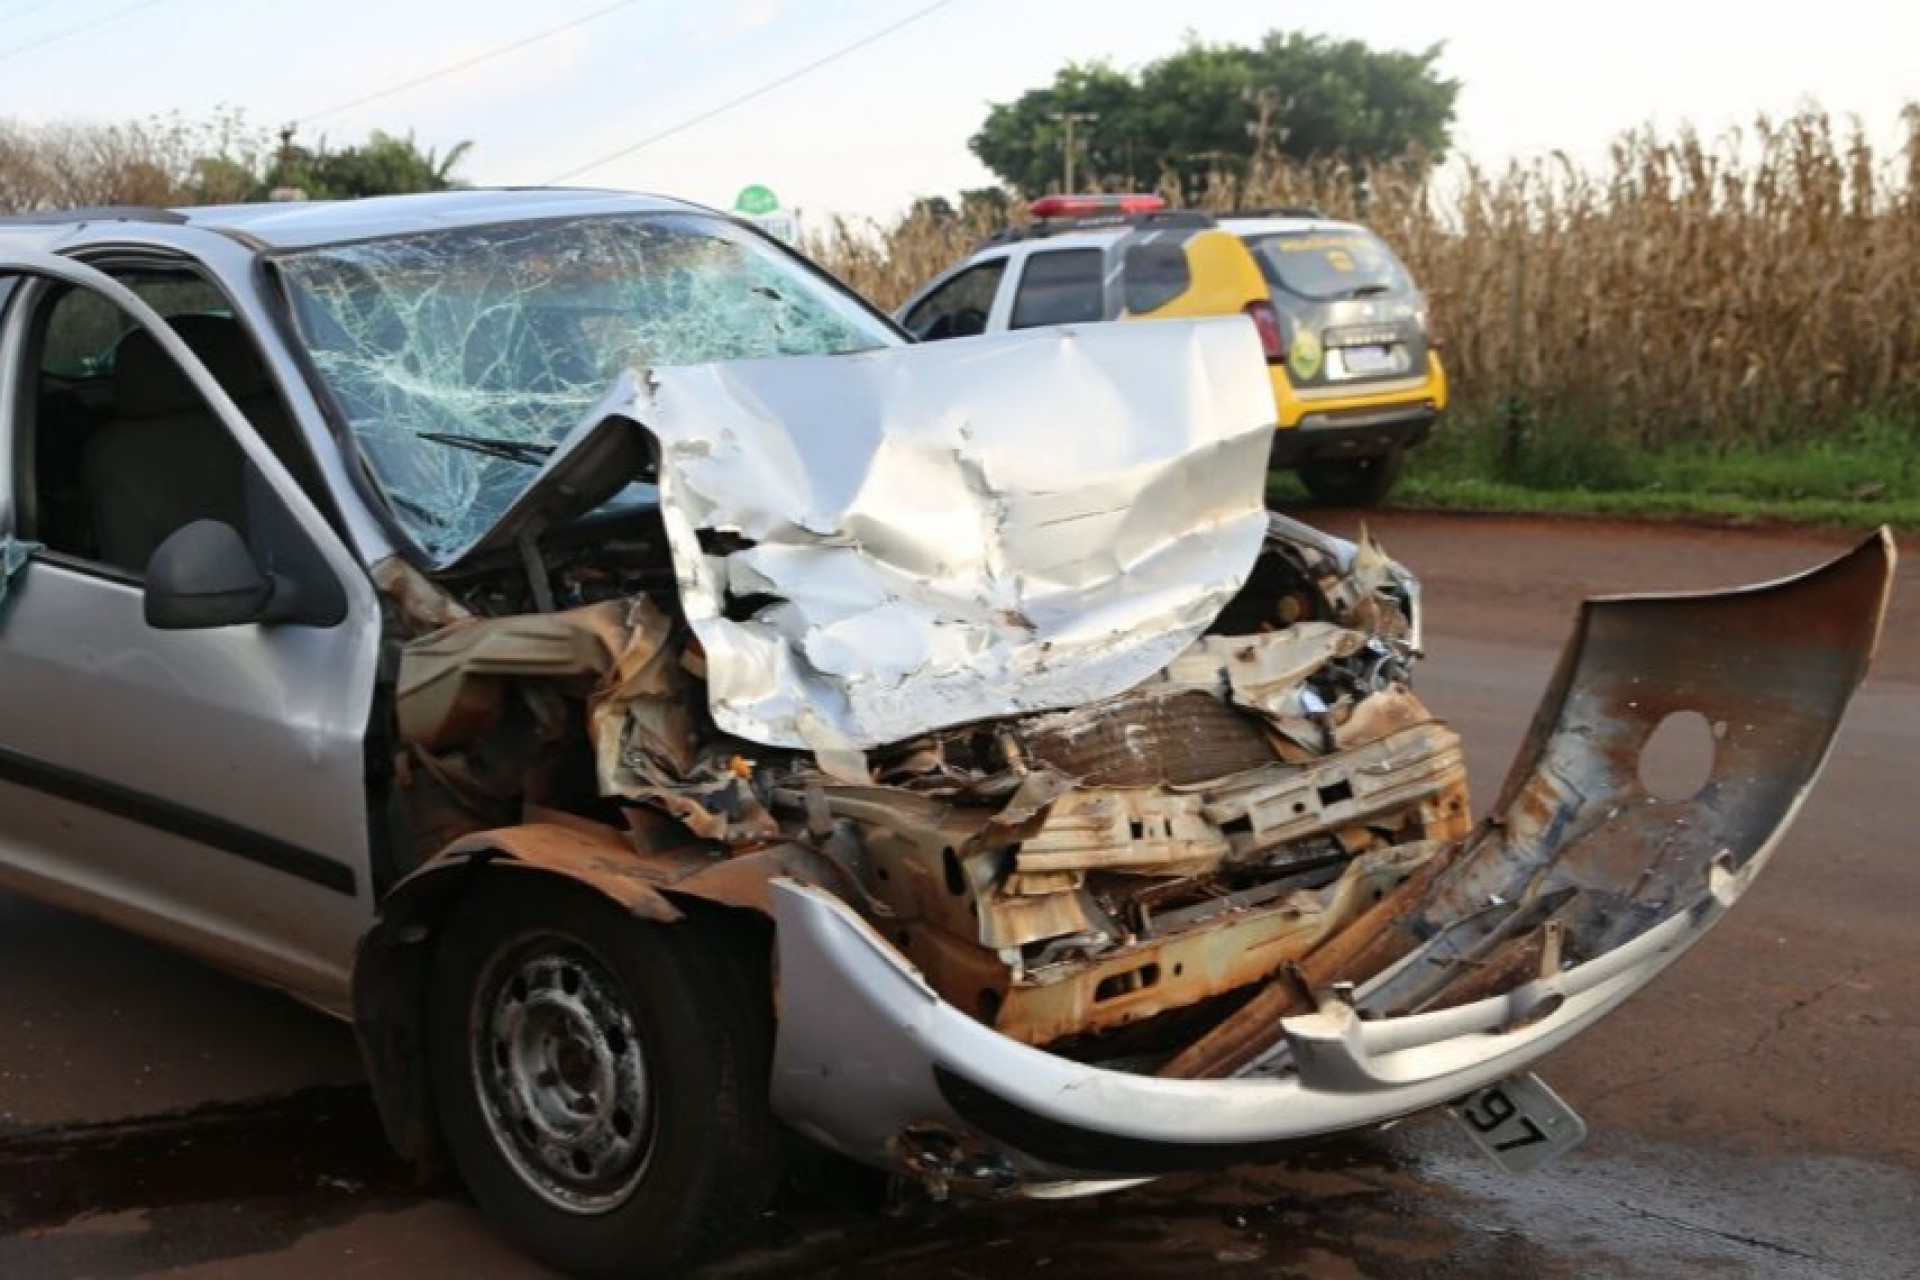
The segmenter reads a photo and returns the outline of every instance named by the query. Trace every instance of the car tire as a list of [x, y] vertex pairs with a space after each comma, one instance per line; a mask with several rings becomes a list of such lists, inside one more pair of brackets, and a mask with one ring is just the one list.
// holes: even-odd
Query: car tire
[[[785, 1139], [768, 1106], [772, 1016], [764, 939], [729, 930], [726, 922], [695, 915], [673, 925], [642, 921], [583, 886], [517, 874], [485, 881], [460, 904], [439, 941], [426, 1012], [429, 1080], [448, 1151], [470, 1194], [495, 1227], [536, 1259], [573, 1276], [677, 1275], [764, 1209], [780, 1180]], [[738, 953], [757, 943], [758, 959]]]
[[1370, 506], [1381, 501], [1396, 482], [1404, 464], [1404, 449], [1394, 449], [1384, 454], [1363, 458], [1318, 460], [1301, 464], [1298, 469], [1299, 477], [1309, 493], [1321, 504], [1340, 506]]

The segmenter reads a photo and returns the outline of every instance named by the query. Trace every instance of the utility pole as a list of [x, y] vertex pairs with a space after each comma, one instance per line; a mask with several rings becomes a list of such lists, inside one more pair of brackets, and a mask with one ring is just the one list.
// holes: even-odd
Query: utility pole
[[1290, 131], [1285, 125], [1276, 123], [1276, 117], [1290, 111], [1295, 103], [1292, 95], [1282, 97], [1278, 91], [1270, 87], [1243, 89], [1243, 100], [1254, 108], [1255, 118], [1247, 123], [1246, 130], [1252, 141], [1252, 155], [1247, 172], [1247, 181], [1256, 183], [1263, 179], [1269, 162], [1277, 156], [1280, 148], [1286, 142]]
[[1292, 95], [1283, 98], [1278, 91], [1270, 87], [1250, 88], [1243, 91], [1243, 100], [1255, 109], [1255, 119], [1248, 122], [1246, 129], [1253, 142], [1256, 155], [1264, 152], [1271, 138], [1276, 145], [1285, 141], [1288, 131], [1284, 126], [1276, 126], [1275, 116], [1293, 107]]
[[279, 144], [276, 161], [271, 174], [280, 181], [269, 191], [267, 198], [271, 201], [304, 201], [307, 197], [306, 191], [290, 184], [297, 124], [287, 123], [278, 132]]
[[1063, 125], [1062, 147], [1064, 158], [1064, 179], [1063, 192], [1070, 193], [1076, 189], [1074, 183], [1077, 146], [1075, 131], [1076, 123], [1093, 123], [1100, 118], [1097, 112], [1051, 112], [1051, 119]]

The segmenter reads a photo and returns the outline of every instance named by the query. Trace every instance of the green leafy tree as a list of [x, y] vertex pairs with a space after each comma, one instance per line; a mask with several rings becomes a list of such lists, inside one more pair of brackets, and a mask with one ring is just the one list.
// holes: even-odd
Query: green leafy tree
[[958, 204], [941, 195], [917, 198], [909, 208], [906, 220], [941, 226], [957, 223], [996, 228], [1007, 224], [1013, 199], [1005, 189], [994, 187], [964, 189], [959, 193]]
[[461, 185], [454, 172], [473, 144], [461, 141], [442, 155], [432, 148], [422, 151], [411, 136], [401, 137], [375, 130], [362, 145], [331, 149], [324, 141], [311, 148], [294, 143], [288, 134], [266, 173], [260, 196], [276, 191], [296, 190], [313, 199], [335, 199], [449, 189]]
[[1011, 187], [1029, 198], [1061, 187], [1067, 114], [1097, 118], [1075, 120], [1076, 186], [1151, 189], [1169, 174], [1190, 190], [1212, 172], [1244, 172], [1262, 155], [1306, 159], [1337, 155], [1358, 161], [1392, 158], [1417, 149], [1437, 161], [1447, 150], [1459, 84], [1437, 72], [1438, 45], [1417, 54], [1374, 50], [1360, 42], [1274, 31], [1253, 47], [1191, 41], [1177, 52], [1129, 74], [1102, 63], [1067, 65], [1048, 86], [1030, 90], [1011, 103], [994, 104], [970, 146], [976, 156]]
[[1029, 197], [1060, 186], [1068, 115], [1099, 117], [1096, 121], [1074, 120], [1078, 172], [1101, 181], [1124, 170], [1142, 126], [1138, 121], [1139, 92], [1131, 76], [1104, 63], [1070, 64], [1057, 72], [1052, 86], [1028, 91], [1012, 103], [992, 105], [986, 122], [969, 143], [972, 152], [1011, 188]]
[[970, 220], [1003, 227], [1008, 221], [1013, 199], [1005, 188], [998, 187], [968, 188], [961, 191], [959, 212], [961, 216]]
[[953, 221], [959, 216], [951, 201], [943, 196], [918, 197], [909, 208], [906, 218], [911, 221], [922, 221], [934, 224], [945, 224]]

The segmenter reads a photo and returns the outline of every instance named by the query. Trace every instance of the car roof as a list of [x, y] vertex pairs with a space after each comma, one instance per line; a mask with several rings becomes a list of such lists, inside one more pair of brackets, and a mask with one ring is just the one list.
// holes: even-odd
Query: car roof
[[1137, 227], [1126, 225], [1116, 225], [1085, 228], [1065, 228], [1042, 235], [984, 242], [979, 247], [979, 255], [983, 256], [993, 251], [1020, 251], [1052, 249], [1066, 247], [1103, 247], [1124, 235], [1132, 233]]
[[472, 189], [330, 201], [284, 202], [180, 208], [189, 225], [240, 235], [272, 248], [294, 248], [455, 228], [544, 218], [623, 213], [680, 212], [713, 212], [704, 207], [668, 198], [597, 189], [549, 188]]
[[[1106, 247], [1123, 237], [1153, 226], [1136, 221], [1088, 227], [1066, 227], [1044, 234], [982, 243], [966, 260], [1080, 247]], [[1217, 215], [1214, 226], [1240, 236], [1343, 230], [1365, 230], [1357, 224], [1321, 217], [1258, 214], [1236, 215], [1230, 213]], [[1187, 230], [1203, 229], [1196, 227], [1183, 227]]]
[[1296, 233], [1312, 231], [1365, 231], [1359, 224], [1321, 217], [1277, 216], [1256, 215], [1244, 216], [1225, 215], [1220, 218], [1220, 226], [1239, 235], [1250, 235]]
[[54, 211], [4, 220], [11, 240], [56, 241], [83, 227], [135, 224], [155, 230], [186, 228], [219, 232], [264, 249], [291, 249], [445, 229], [559, 217], [633, 213], [677, 212], [714, 213], [705, 207], [668, 198], [597, 189], [555, 188], [484, 188], [330, 201], [299, 201], [183, 207], [177, 209], [113, 208]]

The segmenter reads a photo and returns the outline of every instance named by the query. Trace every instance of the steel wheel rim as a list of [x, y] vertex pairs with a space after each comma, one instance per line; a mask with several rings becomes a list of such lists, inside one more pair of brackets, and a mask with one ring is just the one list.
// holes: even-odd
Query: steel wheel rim
[[517, 1176], [547, 1203], [570, 1214], [593, 1215], [609, 1212], [629, 1199], [646, 1173], [654, 1132], [652, 1091], [640, 1040], [620, 987], [603, 963], [577, 943], [550, 934], [524, 939], [495, 953], [477, 985], [471, 1020], [473, 1085], [495, 1144]]

